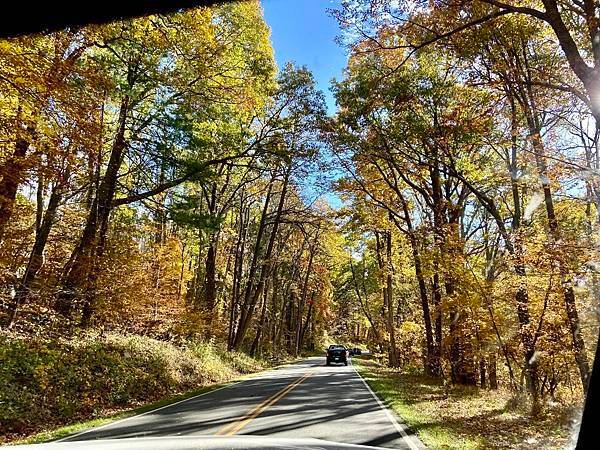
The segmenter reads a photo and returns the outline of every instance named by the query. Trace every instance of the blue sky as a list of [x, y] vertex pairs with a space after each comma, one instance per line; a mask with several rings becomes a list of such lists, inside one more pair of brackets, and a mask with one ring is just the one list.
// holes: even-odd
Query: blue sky
[[[335, 101], [330, 89], [330, 83], [333, 78], [340, 79], [347, 62], [346, 50], [336, 44], [334, 40], [340, 33], [336, 20], [327, 12], [327, 8], [335, 8], [339, 6], [339, 0], [261, 0], [266, 22], [271, 28], [271, 39], [277, 63], [281, 68], [289, 61], [306, 66], [313, 74], [319, 88], [325, 95], [329, 115], [335, 114]], [[341, 199], [333, 192], [325, 192], [316, 180], [323, 177], [333, 179], [338, 178], [336, 172], [326, 172], [319, 175], [310, 176], [301, 183], [302, 192], [308, 202], [313, 202], [317, 196], [325, 200], [334, 208], [339, 208], [342, 204]]]
[[281, 68], [288, 61], [293, 61], [299, 65], [306, 65], [313, 73], [320, 89], [325, 93], [329, 113], [333, 114], [335, 110], [335, 103], [329, 87], [332, 78], [340, 78], [347, 61], [346, 50], [335, 43], [334, 39], [340, 32], [336, 21], [327, 12], [327, 8], [335, 8], [339, 6], [339, 0], [262, 0], [261, 3], [264, 10], [265, 18], [272, 31], [271, 37], [277, 63]]

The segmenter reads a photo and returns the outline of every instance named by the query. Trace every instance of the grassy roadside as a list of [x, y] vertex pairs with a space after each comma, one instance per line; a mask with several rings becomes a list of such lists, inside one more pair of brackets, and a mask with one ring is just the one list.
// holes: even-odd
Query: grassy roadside
[[279, 362], [260, 371], [246, 374], [240, 376], [227, 382], [222, 383], [218, 383], [185, 393], [167, 398], [141, 406], [135, 408], [106, 413], [106, 415], [89, 420], [81, 421], [54, 429], [40, 432], [26, 438], [16, 440], [9, 443], [9, 445], [34, 444], [57, 440], [76, 433], [89, 429], [98, 427], [141, 414], [187, 399], [219, 389], [253, 377], [261, 373], [291, 364], [303, 358], [299, 358]]
[[356, 358], [354, 364], [359, 372], [373, 389], [409, 426], [430, 450], [443, 449], [477, 450], [490, 449], [543, 449], [554, 450], [571, 448], [571, 431], [577, 412], [576, 408], [563, 405], [553, 405], [548, 407], [544, 415], [533, 421], [525, 411], [514, 406], [510, 393], [502, 390], [492, 391], [462, 387], [445, 386], [437, 381], [420, 375], [404, 374], [387, 368], [373, 360]]
[[54, 429], [40, 432], [26, 438], [16, 440], [9, 443], [9, 445], [34, 444], [57, 440], [76, 433], [89, 429], [98, 427], [141, 414], [187, 399], [219, 389], [256, 376], [264, 372], [286, 366], [300, 361], [308, 357], [315, 356], [320, 356], [321, 352], [310, 352], [300, 355], [298, 358], [291, 358], [284, 361], [280, 361], [272, 365], [268, 366], [263, 370], [257, 372], [247, 373], [227, 382], [222, 383], [218, 383], [185, 393], [167, 398], [138, 407], [114, 412], [107, 412], [104, 416], [71, 424]]
[[[163, 399], [152, 403], [131, 409], [123, 410], [115, 412], [107, 412], [105, 416], [100, 417], [71, 424], [54, 429], [40, 432], [26, 438], [10, 442], [11, 445], [28, 444], [33, 444], [56, 440], [87, 429], [94, 428], [137, 415], [189, 398], [212, 391], [217, 389], [234, 383], [239, 380], [233, 380], [229, 382], [217, 384], [172, 397]], [[249, 374], [239, 378], [243, 379], [253, 374]]]
[[253, 359], [242, 353], [229, 352], [211, 343], [192, 342], [182, 346], [134, 335], [106, 335], [90, 334], [73, 339], [37, 342], [7, 335], [0, 335], [0, 444], [35, 443], [58, 439], [67, 435], [142, 413], [237, 382], [261, 372], [290, 363], [293, 359], [277, 360]]

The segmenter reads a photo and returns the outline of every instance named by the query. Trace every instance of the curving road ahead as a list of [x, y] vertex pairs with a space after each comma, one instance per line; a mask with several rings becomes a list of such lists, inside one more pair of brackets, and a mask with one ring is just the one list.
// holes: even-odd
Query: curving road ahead
[[79, 441], [141, 437], [216, 435], [224, 436], [243, 435], [255, 435], [282, 438], [313, 438], [342, 443], [415, 450], [425, 449], [423, 445], [377, 398], [352, 366], [334, 365], [325, 367], [323, 358], [312, 357], [306, 360], [262, 373], [252, 378], [136, 416], [82, 432], [65, 438], [60, 441]]

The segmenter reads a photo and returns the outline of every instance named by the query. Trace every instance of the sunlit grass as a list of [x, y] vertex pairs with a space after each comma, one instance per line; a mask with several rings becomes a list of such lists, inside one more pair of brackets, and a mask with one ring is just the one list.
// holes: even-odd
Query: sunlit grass
[[569, 446], [571, 418], [574, 414], [571, 406], [567, 405], [557, 407], [534, 420], [527, 413], [526, 408], [522, 409], [511, 406], [511, 392], [501, 389], [494, 391], [475, 388], [444, 385], [437, 380], [417, 375], [404, 374], [399, 371], [389, 369], [372, 360], [362, 360], [357, 364], [357, 369], [375, 391], [402, 419], [429, 449], [451, 450], [476, 450], [509, 448], [520, 449], [563, 449]]
[[79, 431], [145, 412], [225, 385], [287, 361], [257, 359], [238, 352], [228, 352], [221, 346], [200, 342], [189, 342], [184, 347], [139, 336], [110, 334], [103, 337], [92, 335], [61, 342], [50, 341], [38, 344], [5, 338], [1, 352], [5, 363], [0, 376], [0, 443], [34, 443], [57, 439]]
[[98, 427], [130, 417], [137, 415], [193, 397], [251, 378], [262, 371], [271, 370], [288, 364], [294, 361], [293, 359], [283, 360], [279, 364], [266, 368], [262, 365], [257, 364], [256, 360], [251, 358], [244, 354], [232, 352], [227, 354], [231, 361], [235, 361], [234, 366], [239, 372], [243, 374], [230, 381], [211, 385], [179, 395], [174, 396], [131, 409], [122, 410], [117, 412], [107, 412], [106, 415], [93, 419], [78, 422], [57, 428], [43, 431], [28, 437], [10, 442], [9, 445], [32, 444], [41, 443], [58, 440], [67, 436], [89, 429]]

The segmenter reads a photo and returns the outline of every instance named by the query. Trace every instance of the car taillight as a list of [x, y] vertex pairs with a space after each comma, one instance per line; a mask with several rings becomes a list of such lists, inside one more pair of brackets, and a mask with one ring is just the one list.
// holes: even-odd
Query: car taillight
[[331, 354], [329, 350], [328, 350], [326, 354], [328, 355], [326, 356], [331, 356]]

